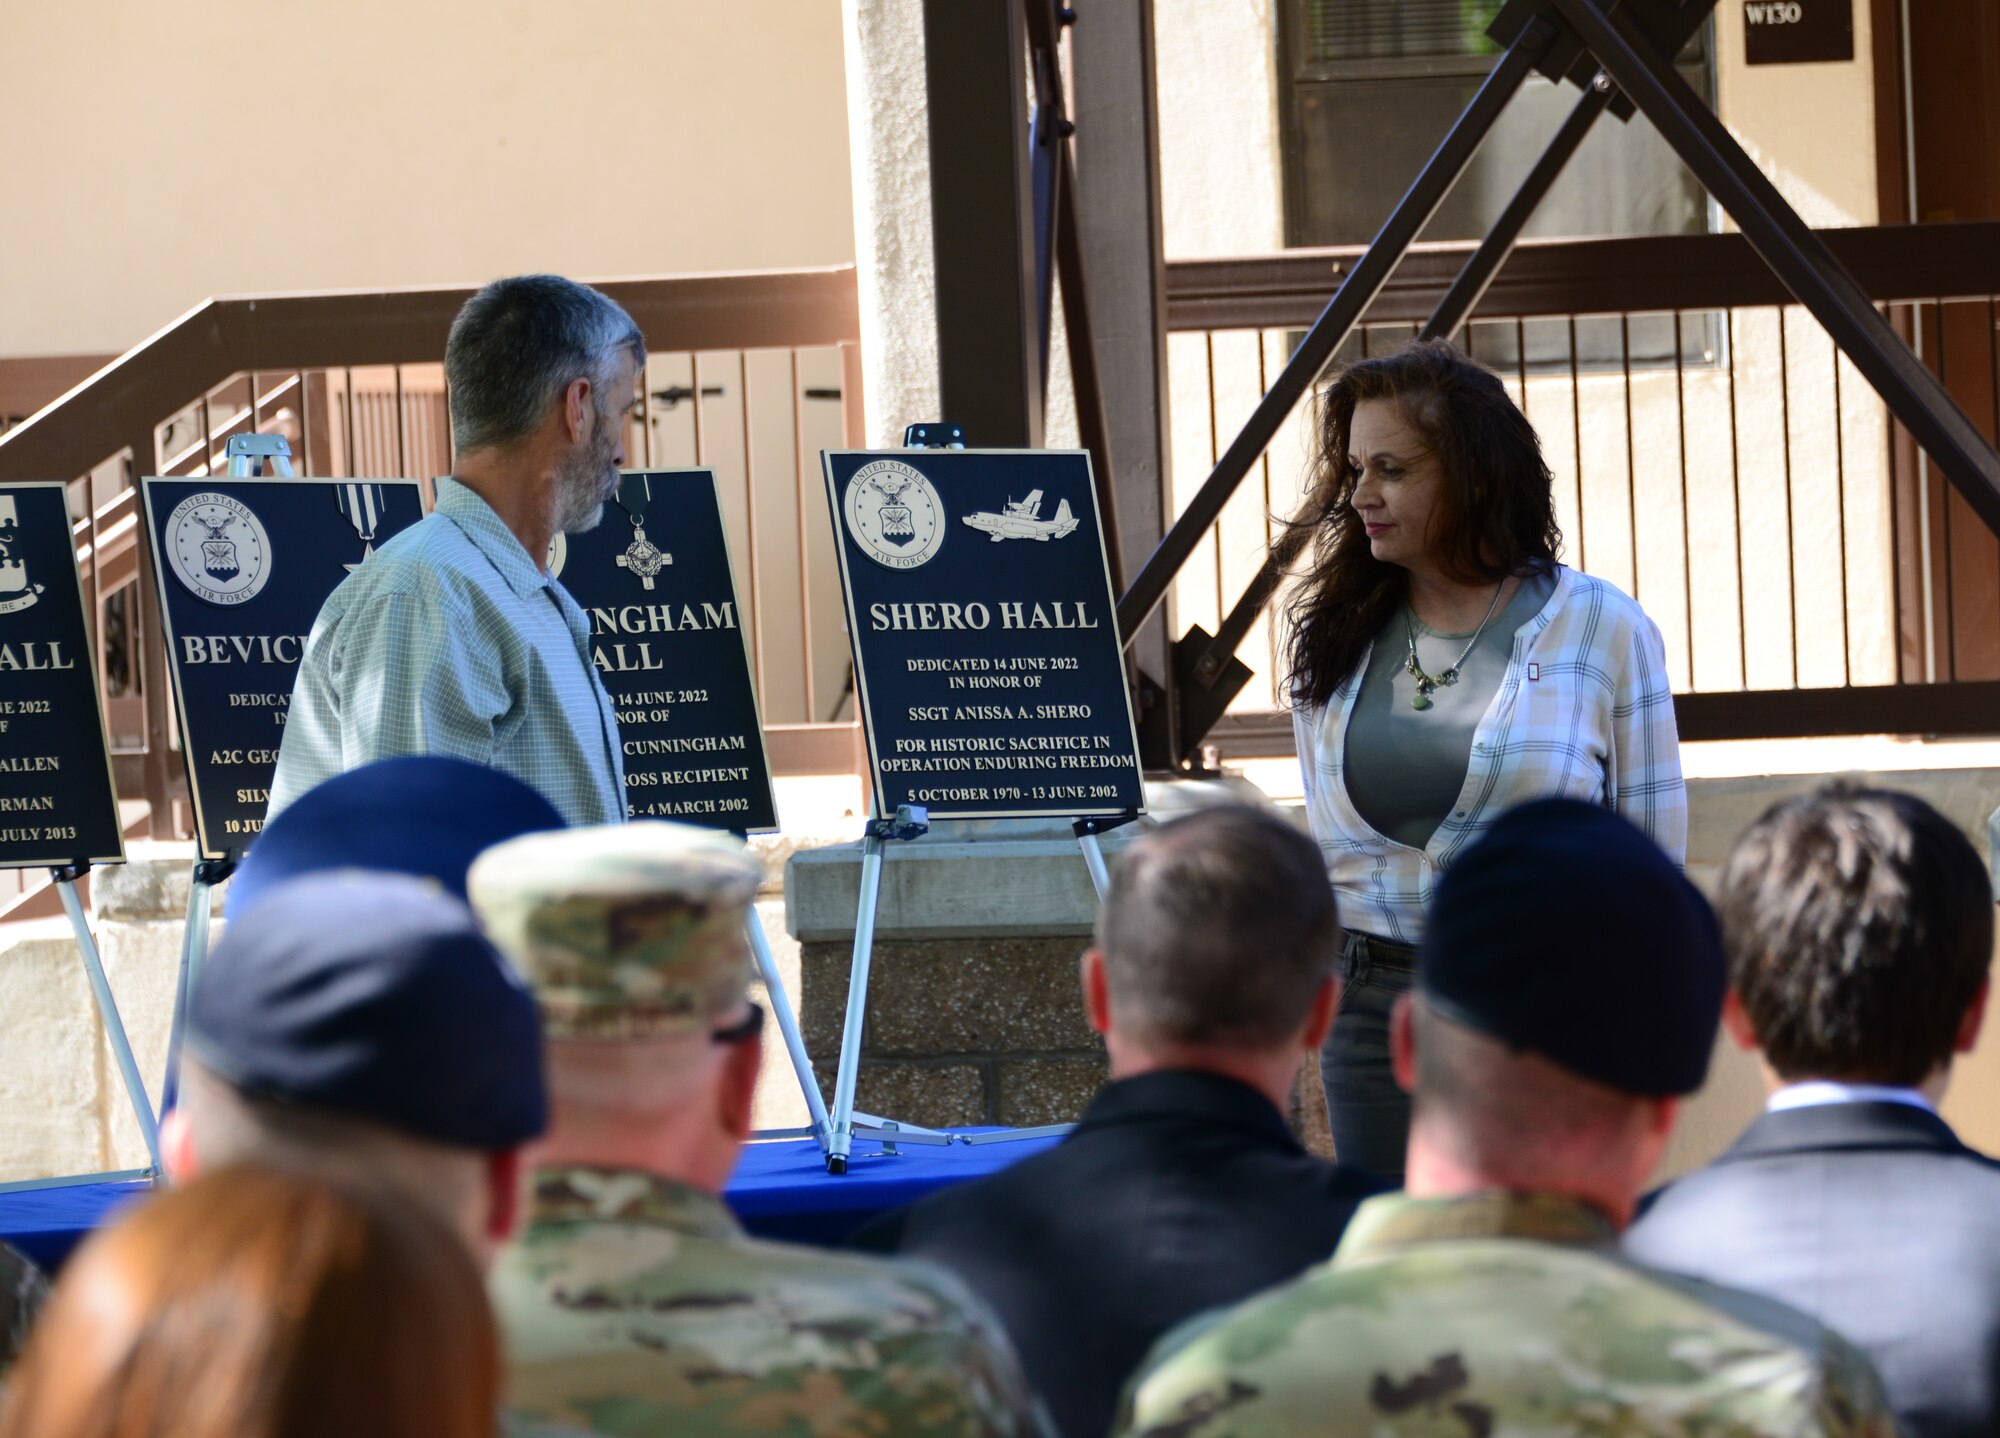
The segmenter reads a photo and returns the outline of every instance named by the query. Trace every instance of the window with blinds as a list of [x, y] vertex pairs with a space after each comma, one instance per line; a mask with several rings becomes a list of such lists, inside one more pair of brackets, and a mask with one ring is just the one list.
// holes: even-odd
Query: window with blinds
[[[1490, 71], [1499, 48], [1484, 34], [1501, 8], [1500, 0], [1278, 0], [1285, 230], [1289, 246], [1360, 244], [1372, 238]], [[1643, 115], [1629, 120], [1601, 119], [1529, 222], [1526, 235], [1556, 237], [1702, 232], [1715, 227], [1715, 211], [1704, 191]], [[1521, 88], [1420, 238], [1430, 241], [1481, 239], [1579, 97], [1577, 88], [1534, 76]], [[1677, 67], [1699, 94], [1712, 99], [1710, 21], [1677, 58]], [[1690, 363], [1714, 348], [1703, 324], [1683, 326]]]
[[1306, 60], [1317, 63], [1422, 57], [1471, 57], [1495, 54], [1498, 48], [1485, 34], [1501, 8], [1501, 0], [1303, 0]]

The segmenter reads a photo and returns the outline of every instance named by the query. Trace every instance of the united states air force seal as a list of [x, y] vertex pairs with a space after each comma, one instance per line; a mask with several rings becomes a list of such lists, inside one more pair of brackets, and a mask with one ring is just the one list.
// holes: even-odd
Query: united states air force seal
[[173, 572], [190, 591], [210, 604], [236, 606], [257, 596], [269, 578], [271, 563], [269, 540], [261, 521], [245, 504], [230, 496], [211, 491], [191, 495], [176, 506], [165, 525], [165, 544]]
[[871, 462], [857, 471], [847, 484], [842, 507], [848, 530], [858, 545], [879, 564], [896, 569], [915, 569], [936, 556], [946, 533], [944, 508], [937, 490], [919, 471], [907, 464], [887, 459]]

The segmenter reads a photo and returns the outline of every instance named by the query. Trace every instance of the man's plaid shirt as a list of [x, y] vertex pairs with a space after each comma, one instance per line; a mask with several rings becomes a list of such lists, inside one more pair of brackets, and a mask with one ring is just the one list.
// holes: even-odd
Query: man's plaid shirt
[[1350, 802], [1344, 781], [1344, 734], [1369, 661], [1366, 652], [1324, 709], [1300, 708], [1293, 714], [1309, 821], [1327, 862], [1345, 928], [1406, 945], [1418, 943], [1435, 883], [1454, 858], [1508, 808], [1536, 798], [1569, 796], [1612, 807], [1654, 838], [1678, 864], [1686, 858], [1687, 814], [1674, 711], [1660, 632], [1635, 601], [1602, 580], [1559, 566], [1557, 587], [1545, 606], [1516, 632], [1507, 674], [1474, 735], [1465, 782], [1457, 803], [1422, 851], [1395, 843], [1374, 832]]
[[331, 593], [313, 627], [294, 689], [268, 811], [272, 817], [308, 789], [345, 770], [382, 758], [418, 755], [457, 757], [499, 769], [534, 787], [573, 825], [621, 822], [625, 818], [624, 781], [615, 710], [591, 660], [589, 621], [569, 592], [542, 570], [479, 494], [452, 479], [440, 479], [435, 513], [389, 541]]

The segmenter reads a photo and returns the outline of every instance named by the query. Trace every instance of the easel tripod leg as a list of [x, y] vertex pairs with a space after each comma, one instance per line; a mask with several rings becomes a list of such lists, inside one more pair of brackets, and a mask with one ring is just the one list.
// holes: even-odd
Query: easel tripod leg
[[827, 1151], [827, 1171], [837, 1174], [846, 1172], [851, 1151], [859, 1062], [883, 859], [884, 838], [872, 832], [864, 838], [855, 940]]
[[1107, 893], [1110, 882], [1107, 863], [1104, 857], [1098, 835], [1093, 831], [1084, 830], [1077, 833], [1078, 843], [1097, 895], [1101, 901]]
[[826, 1106], [784, 985], [775, 963], [760, 919], [753, 908], [747, 919], [747, 930], [754, 960], [808, 1109], [815, 1137], [826, 1152], [830, 1141], [830, 1126]]
[[67, 878], [56, 881], [59, 896], [75, 935], [94, 999], [144, 1142], [152, 1171], [157, 1175], [162, 1169], [156, 1120], [96, 946], [73, 882]]
[[177, 1103], [181, 1049], [189, 997], [208, 944], [210, 885], [200, 874], [198, 865], [196, 876], [191, 880], [189, 901], [171, 1027], [161, 1110], [162, 1116]]

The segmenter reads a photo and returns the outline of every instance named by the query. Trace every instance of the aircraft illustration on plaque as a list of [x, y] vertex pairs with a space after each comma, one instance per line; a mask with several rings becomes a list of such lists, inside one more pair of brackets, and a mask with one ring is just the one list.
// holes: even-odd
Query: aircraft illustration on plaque
[[1038, 518], [1044, 491], [1032, 490], [1023, 501], [1007, 500], [1002, 513], [980, 512], [963, 516], [963, 523], [989, 534], [994, 543], [1010, 539], [1032, 539], [1044, 542], [1065, 537], [1077, 529], [1079, 521], [1073, 516], [1067, 499], [1060, 501], [1055, 516], [1046, 520]]

